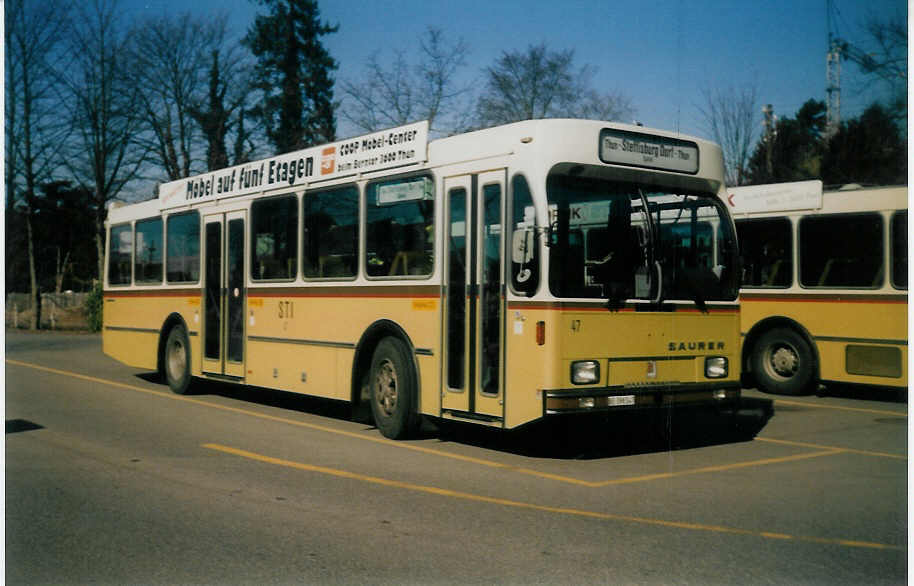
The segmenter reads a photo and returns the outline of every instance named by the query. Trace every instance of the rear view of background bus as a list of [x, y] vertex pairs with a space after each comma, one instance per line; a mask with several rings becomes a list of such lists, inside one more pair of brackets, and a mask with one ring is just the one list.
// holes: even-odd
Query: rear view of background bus
[[907, 187], [848, 187], [823, 193], [821, 181], [802, 182], [731, 188], [729, 194], [738, 233], [743, 272], [741, 295], [744, 374], [763, 392], [793, 395], [814, 392], [819, 383], [849, 383], [901, 390], [907, 388]]

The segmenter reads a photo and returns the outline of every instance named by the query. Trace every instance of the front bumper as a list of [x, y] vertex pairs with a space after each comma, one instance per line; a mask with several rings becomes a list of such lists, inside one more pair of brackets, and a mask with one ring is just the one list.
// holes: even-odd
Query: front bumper
[[715, 406], [725, 408], [735, 407], [739, 402], [741, 390], [737, 381], [728, 381], [716, 383], [690, 383], [660, 384], [647, 386], [599, 387], [543, 390], [543, 412], [546, 416], [559, 414], [627, 410], [647, 410], [678, 406]]

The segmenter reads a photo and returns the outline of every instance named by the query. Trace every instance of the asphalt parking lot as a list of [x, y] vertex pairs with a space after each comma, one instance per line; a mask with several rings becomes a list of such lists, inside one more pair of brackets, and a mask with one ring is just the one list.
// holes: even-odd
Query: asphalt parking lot
[[897, 397], [841, 388], [806, 397], [773, 397], [747, 389], [739, 417], [728, 421], [709, 412], [548, 422], [510, 433], [463, 426], [428, 426], [420, 439], [391, 443], [369, 425], [350, 421], [344, 405], [261, 389], [204, 384], [193, 397], [178, 397], [154, 378], [102, 356], [97, 336], [6, 333], [6, 577], [9, 582], [253, 583], [559, 583], [846, 584], [905, 583], [907, 576], [907, 403]]

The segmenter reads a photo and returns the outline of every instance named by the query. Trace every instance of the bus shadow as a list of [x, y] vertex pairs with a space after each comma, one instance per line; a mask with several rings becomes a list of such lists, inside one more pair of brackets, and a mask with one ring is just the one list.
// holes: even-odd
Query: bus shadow
[[[246, 385], [230, 384], [211, 380], [195, 379], [190, 387], [188, 395], [193, 396], [213, 395], [244, 402], [293, 411], [297, 411], [335, 419], [352, 420], [352, 407], [347, 402], [266, 388]], [[140, 379], [156, 384], [167, 385], [164, 379], [156, 373], [145, 373], [135, 375]]]
[[907, 403], [908, 397], [907, 389], [874, 388], [866, 386], [843, 383], [829, 383], [819, 387], [814, 396], [821, 397], [828, 397], [881, 402], [888, 403]]
[[[709, 408], [681, 408], [650, 413], [638, 412], [624, 412], [555, 417], [537, 421], [514, 430], [504, 430], [426, 417], [418, 434], [408, 441], [437, 440], [443, 443], [457, 443], [538, 458], [573, 459], [598, 459], [693, 448], [749, 441], [762, 430], [773, 415], [773, 400], [743, 397], [736, 414], [723, 414]], [[345, 421], [354, 421], [352, 406], [347, 402], [252, 386], [228, 384], [199, 379], [194, 381], [189, 394], [198, 396], [211, 395], [239, 401]], [[140, 379], [157, 384], [167, 384], [155, 373], [136, 374]], [[363, 418], [355, 419], [373, 429], [374, 425]]]
[[657, 413], [626, 412], [559, 417], [538, 421], [513, 431], [505, 431], [441, 421], [438, 435], [442, 442], [455, 442], [537, 458], [572, 459], [601, 459], [648, 453], [664, 452], [750, 441], [761, 431], [773, 415], [773, 400], [744, 397], [736, 414], [722, 414], [713, 409], [698, 408], [669, 410]]

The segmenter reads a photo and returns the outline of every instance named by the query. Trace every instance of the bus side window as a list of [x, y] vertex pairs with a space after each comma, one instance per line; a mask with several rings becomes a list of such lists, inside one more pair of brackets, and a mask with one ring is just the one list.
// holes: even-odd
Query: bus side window
[[354, 278], [357, 271], [359, 200], [358, 188], [354, 185], [315, 193], [306, 193], [303, 199], [304, 237], [303, 254], [303, 270], [306, 278]]
[[297, 261], [298, 204], [296, 195], [265, 199], [253, 202], [251, 206], [251, 233], [252, 278], [256, 280], [292, 280], [295, 276]]
[[799, 225], [800, 273], [801, 282], [804, 286], [836, 288], [878, 288], [882, 284], [883, 266], [883, 219], [878, 213], [859, 214], [832, 214], [803, 217]]
[[122, 225], [114, 226], [110, 229], [110, 245], [108, 271], [108, 285], [131, 285], [131, 266], [133, 243], [133, 227], [129, 224]]
[[891, 219], [891, 238], [892, 248], [891, 252], [892, 272], [892, 284], [895, 288], [902, 289], [907, 289], [908, 285], [908, 278], [907, 274], [908, 270], [907, 217], [907, 212], [905, 209], [894, 214]]
[[428, 276], [433, 270], [434, 239], [434, 185], [430, 176], [421, 175], [368, 184], [366, 192], [366, 271], [369, 277]]
[[168, 217], [166, 223], [166, 275], [169, 283], [178, 283], [195, 282], [199, 280], [200, 258], [200, 223], [199, 214], [195, 211], [177, 214]]
[[749, 287], [790, 287], [792, 280], [793, 265], [792, 238], [792, 229], [789, 220], [782, 218], [742, 220], [736, 221], [740, 250], [741, 261], [743, 272], [742, 285]]
[[137, 221], [135, 227], [135, 239], [134, 270], [136, 283], [157, 284], [162, 283], [163, 225], [161, 217], [152, 219]]

